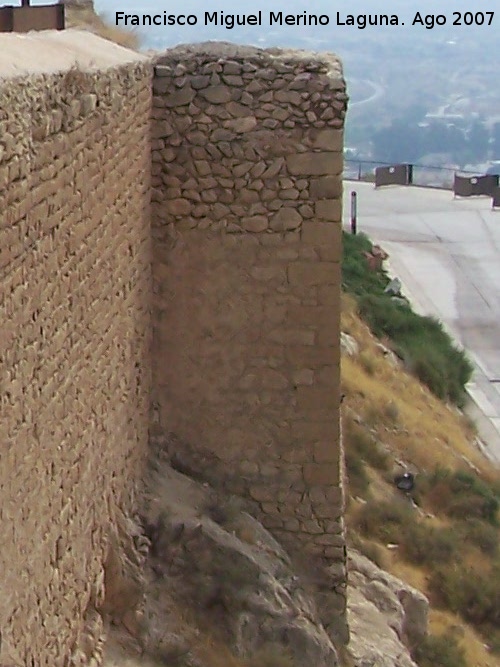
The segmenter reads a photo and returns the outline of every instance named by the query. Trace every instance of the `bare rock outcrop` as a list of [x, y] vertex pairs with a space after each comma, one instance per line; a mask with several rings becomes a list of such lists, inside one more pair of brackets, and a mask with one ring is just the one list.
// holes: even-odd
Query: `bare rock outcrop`
[[241, 507], [239, 500], [220, 499], [208, 486], [199, 484], [163, 464], [149, 487], [155, 488], [144, 518], [151, 544], [149, 561], [152, 574], [150, 593], [154, 588], [157, 593], [148, 595], [145, 613], [147, 624], [143, 641], [147, 654], [156, 655], [168, 654], [170, 647], [161, 645], [161, 634], [165, 635], [165, 622], [161, 608], [155, 601], [161, 599], [162, 589], [182, 602], [183, 606], [197, 611], [225, 645], [243, 659], [254, 656], [269, 647], [278, 653], [288, 653], [298, 665], [313, 665], [317, 667], [335, 667], [339, 664], [336, 650], [319, 620], [313, 597], [307, 593], [295, 572], [288, 555], [264, 527]]
[[356, 356], [359, 352], [359, 345], [354, 337], [345, 332], [341, 332], [340, 336], [340, 340], [341, 350], [342, 354], [348, 356]]
[[411, 658], [410, 652], [427, 633], [428, 600], [424, 595], [395, 577], [383, 571], [371, 561], [352, 549], [349, 554], [348, 614], [351, 637], [349, 648], [355, 663], [356, 667], [417, 667]]

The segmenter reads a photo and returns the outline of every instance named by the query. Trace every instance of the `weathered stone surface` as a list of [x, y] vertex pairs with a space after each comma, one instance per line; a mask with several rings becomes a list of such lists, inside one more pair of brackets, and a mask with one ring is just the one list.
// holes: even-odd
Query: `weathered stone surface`
[[215, 104], [222, 104], [230, 101], [232, 97], [231, 90], [228, 86], [220, 85], [216, 85], [214, 86], [210, 86], [207, 88], [200, 90], [200, 94], [207, 99], [210, 103]]
[[276, 158], [268, 167], [262, 174], [262, 179], [272, 179], [276, 177], [280, 172], [285, 164], [285, 160], [281, 157], [282, 158]]
[[302, 224], [302, 218], [296, 209], [290, 208], [281, 208], [271, 219], [270, 226], [275, 231], [287, 231], [296, 229]]
[[334, 222], [341, 220], [341, 215], [342, 205], [341, 200], [337, 198], [338, 199], [326, 199], [316, 202], [315, 207], [315, 214], [318, 219], [329, 220]]
[[[194, 99], [195, 95], [195, 91], [188, 86], [181, 89], [171, 93], [165, 96], [164, 101], [165, 106], [169, 108], [186, 105], [190, 103]], [[169, 81], [166, 79], [159, 79], [163, 82]]]
[[[192, 466], [232, 492], [251, 497], [257, 487], [264, 487], [257, 506], [262, 520], [295, 548], [301, 544], [333, 565], [332, 573], [339, 581], [345, 576], [338, 415], [339, 360], [338, 332], [342, 149], [332, 149], [342, 127], [346, 101], [335, 100], [329, 82], [342, 77], [334, 58], [275, 51], [272, 55], [258, 49], [228, 45], [205, 44], [177, 47], [159, 59], [174, 72], [166, 95], [181, 84], [197, 93], [189, 105], [167, 108], [157, 94], [154, 120], [169, 120], [176, 134], [162, 137], [154, 156], [155, 177], [177, 178], [168, 193], [169, 201], [182, 199], [190, 203], [191, 211], [172, 216], [166, 209], [166, 193], [155, 180], [155, 265], [159, 274], [154, 301], [156, 348], [161, 361], [154, 368], [154, 399], [158, 404], [157, 433], [172, 432], [190, 446]], [[345, 625], [340, 621], [346, 598], [341, 592], [329, 602], [322, 601], [330, 630], [345, 640]], [[309, 487], [324, 490], [309, 501], [305, 495]], [[162, 149], [176, 152], [173, 161], [162, 160]], [[326, 108], [333, 108], [333, 117], [321, 118]]]
[[342, 354], [344, 354], [347, 356], [356, 356], [359, 352], [359, 346], [356, 340], [350, 335], [345, 332], [341, 332], [340, 337], [340, 342]]
[[190, 84], [193, 89], [198, 90], [208, 87], [210, 80], [210, 76], [206, 75], [195, 75], [190, 78]]
[[306, 152], [304, 153], [294, 154], [286, 156], [286, 162], [289, 172], [294, 175], [306, 176], [325, 175], [338, 175], [341, 173], [343, 164], [342, 154], [335, 152]]
[[217, 128], [211, 133], [210, 137], [211, 141], [216, 142], [228, 142], [232, 141], [235, 136], [234, 132], [228, 129], [221, 128]]
[[253, 116], [244, 116], [246, 117], [237, 118], [233, 120], [229, 120], [224, 122], [224, 126], [237, 133], [243, 133], [248, 132], [254, 128], [257, 124], [257, 119]]
[[187, 199], [181, 198], [175, 198], [170, 200], [164, 204], [165, 208], [170, 214], [175, 215], [186, 215], [190, 213], [192, 204]]
[[241, 223], [243, 228], [247, 231], [254, 233], [261, 232], [268, 228], [269, 225], [267, 217], [260, 215], [256, 215], [254, 216], [246, 217], [242, 219]]
[[352, 550], [349, 554], [348, 614], [351, 633], [350, 651], [353, 655], [356, 666], [391, 667], [416, 667], [410, 656], [409, 652], [427, 633], [428, 602], [424, 595], [396, 578], [383, 571], [362, 555]]
[[[313, 665], [317, 667], [338, 667], [339, 661], [332, 640], [321, 624], [316, 606], [293, 569], [289, 555], [263, 526], [246, 512], [238, 510], [228, 501], [215, 495], [207, 485], [202, 486], [162, 464], [149, 481], [148, 494], [155, 499], [145, 516], [152, 538], [150, 564], [156, 574], [155, 589], [169, 594], [173, 591], [188, 607], [203, 608], [205, 621], [216, 624], [232, 650], [238, 655], [254, 655], [262, 646], [271, 645], [290, 653], [297, 665]], [[148, 601], [145, 615], [144, 642], [155, 650], [158, 639], [155, 628], [162, 627], [161, 607]], [[252, 493], [262, 504], [276, 506], [268, 487], [261, 486]], [[246, 467], [250, 474], [256, 474], [256, 469], [249, 461]], [[299, 528], [299, 522], [287, 521], [288, 526]], [[333, 575], [324, 571], [325, 581]], [[151, 600], [156, 596], [148, 595], [145, 600]]]
[[342, 183], [337, 176], [323, 176], [325, 177], [310, 180], [310, 194], [313, 199], [333, 199], [342, 196]]
[[[68, 50], [55, 44], [55, 30], [19, 35], [1, 33], [0, 79], [1, 115], [0, 127], [0, 240], [2, 348], [1, 356], [3, 400], [0, 498], [2, 545], [0, 551], [2, 594], [0, 598], [0, 665], [97, 665], [105, 627], [98, 609], [103, 607], [118, 624], [140, 601], [140, 578], [133, 587], [128, 576], [138, 574], [135, 545], [120, 531], [131, 511], [148, 445], [150, 380], [151, 198], [163, 193], [161, 156], [154, 163], [156, 181], [151, 180], [153, 146], [161, 151], [166, 145], [151, 134], [151, 62], [143, 56], [115, 46], [90, 33], [79, 33]], [[26, 57], [21, 63], [11, 41], [21, 40]], [[121, 595], [117, 595], [116, 563], [121, 567]]]
[[343, 152], [343, 131], [341, 130], [331, 128], [327, 128], [318, 132], [313, 140], [313, 148], [329, 151]]

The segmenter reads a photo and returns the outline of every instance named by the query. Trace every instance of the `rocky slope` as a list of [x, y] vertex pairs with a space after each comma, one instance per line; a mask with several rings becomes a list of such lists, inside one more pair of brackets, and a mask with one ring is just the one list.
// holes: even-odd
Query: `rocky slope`
[[349, 615], [352, 631], [350, 650], [353, 660], [340, 656], [321, 624], [314, 598], [315, 574], [293, 561], [266, 529], [248, 513], [239, 498], [221, 498], [209, 485], [201, 484], [174, 470], [167, 461], [156, 458], [150, 467], [142, 521], [146, 537], [138, 535], [134, 527], [136, 545], [148, 545], [144, 567], [144, 601], [136, 610], [108, 616], [111, 626], [106, 651], [105, 666], [113, 667], [168, 665], [182, 667], [333, 667], [350, 664], [360, 667], [415, 667], [409, 656], [409, 648], [426, 630], [426, 600], [422, 595], [382, 571], [356, 551], [350, 554], [351, 581], [349, 595]]
[[352, 549], [349, 556], [349, 578], [348, 601], [349, 623], [351, 635], [350, 650], [356, 667], [417, 667], [408, 653], [420, 642], [427, 632], [428, 601], [420, 592], [382, 570], [371, 561]]

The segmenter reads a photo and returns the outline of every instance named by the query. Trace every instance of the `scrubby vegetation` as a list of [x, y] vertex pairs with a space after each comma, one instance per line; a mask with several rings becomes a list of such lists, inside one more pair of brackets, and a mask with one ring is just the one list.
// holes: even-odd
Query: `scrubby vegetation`
[[416, 498], [431, 507], [434, 511], [452, 518], [467, 520], [476, 519], [476, 526], [482, 525], [481, 520], [496, 526], [499, 506], [498, 492], [495, 485], [481, 479], [477, 474], [465, 471], [438, 467], [430, 473], [425, 473], [420, 476]]
[[427, 637], [415, 650], [414, 658], [420, 667], [467, 667], [464, 651], [459, 645], [455, 637], [448, 633], [443, 635]]
[[354, 235], [343, 233], [344, 253], [342, 271], [343, 289], [356, 297], [360, 313], [375, 335], [380, 338], [385, 337], [389, 339], [395, 352], [404, 360], [406, 367], [422, 381], [439, 398], [450, 401], [458, 405], [463, 405], [465, 384], [469, 381], [472, 371], [472, 365], [463, 351], [457, 348], [438, 320], [416, 314], [404, 299], [395, 299], [384, 291], [390, 280], [383, 269], [373, 271], [369, 267], [364, 253], [370, 252], [372, 245], [370, 240], [364, 234]]
[[[370, 271], [363, 253], [371, 248], [370, 240], [361, 236], [344, 238], [344, 283], [342, 331], [354, 338], [358, 352], [345, 352], [342, 358], [343, 427], [350, 492], [347, 520], [350, 544], [382, 567], [423, 591], [430, 599], [432, 608], [429, 638], [415, 651], [414, 659], [420, 667], [498, 667], [500, 663], [500, 497], [499, 477], [473, 445], [476, 435], [473, 424], [449, 403], [461, 404], [465, 385], [470, 373], [470, 364], [435, 320], [419, 317], [401, 300], [393, 301], [384, 291], [389, 279], [383, 271]], [[415, 485], [410, 493], [399, 491], [394, 484], [394, 476], [404, 468], [415, 472]], [[425, 371], [428, 360], [433, 371], [437, 368], [436, 377]], [[416, 354], [409, 360], [414, 349], [421, 352], [421, 365]], [[388, 353], [387, 348], [395, 351], [399, 360]]]
[[99, 35], [103, 38], [116, 43], [127, 48], [135, 50], [139, 49], [139, 39], [137, 34], [129, 30], [114, 26], [111, 21], [107, 20], [96, 13], [91, 2], [83, 3], [73, 2], [70, 0], [66, 0], [65, 3], [66, 28], [73, 28], [84, 29]]

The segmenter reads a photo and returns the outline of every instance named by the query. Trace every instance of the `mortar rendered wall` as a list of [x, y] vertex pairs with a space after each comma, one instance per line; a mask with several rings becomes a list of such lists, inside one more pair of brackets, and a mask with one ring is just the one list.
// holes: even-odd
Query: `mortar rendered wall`
[[345, 606], [345, 552], [341, 453], [339, 429], [339, 325], [343, 128], [347, 97], [340, 64], [334, 56], [249, 48], [211, 43], [173, 49], [158, 59], [155, 70], [153, 112], [153, 252], [154, 256], [153, 435], [187, 470], [256, 502], [263, 521], [286, 544], [304, 548], [330, 565], [329, 601], [323, 620], [334, 626], [333, 615], [342, 618]]
[[[0, 361], [2, 370], [0, 476], [0, 570], [2, 583], [0, 600], [1, 664], [43, 667], [91, 665], [102, 626], [94, 608], [103, 602], [104, 565], [110, 535], [116, 530], [118, 518], [132, 510], [135, 482], [140, 475], [147, 451], [150, 374], [149, 312], [150, 282], [150, 148], [151, 66], [142, 57], [131, 63], [85, 72], [73, 67], [57, 73], [0, 78], [0, 319], [2, 326]], [[33, 38], [13, 36], [3, 45], [3, 58], [8, 57], [8, 45], [27, 39], [24, 63], [46, 59], [53, 53], [41, 34]], [[112, 48], [89, 34], [85, 39], [91, 58], [93, 39], [100, 57]]]

